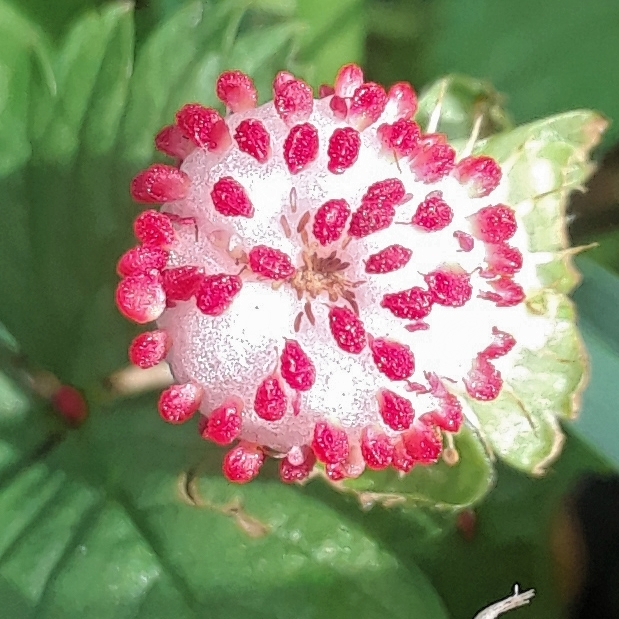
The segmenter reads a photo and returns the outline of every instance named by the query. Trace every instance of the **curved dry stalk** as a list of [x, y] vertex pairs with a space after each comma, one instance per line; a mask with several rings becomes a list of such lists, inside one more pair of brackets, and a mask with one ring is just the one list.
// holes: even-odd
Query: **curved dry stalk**
[[530, 600], [534, 597], [535, 591], [532, 589], [522, 592], [519, 591], [519, 586], [515, 584], [513, 594], [508, 597], [497, 602], [480, 611], [473, 619], [493, 619], [509, 611], [523, 606], [529, 604]]

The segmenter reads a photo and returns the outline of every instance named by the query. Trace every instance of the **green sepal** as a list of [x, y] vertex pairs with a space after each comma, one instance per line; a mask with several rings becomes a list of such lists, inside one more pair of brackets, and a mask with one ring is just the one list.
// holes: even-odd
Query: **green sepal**
[[498, 398], [490, 402], [481, 402], [470, 398], [466, 398], [480, 425], [480, 432], [490, 452], [514, 468], [521, 470], [533, 475], [542, 475], [548, 466], [559, 454], [563, 445], [564, 437], [556, 417], [539, 402], [539, 406], [525, 402], [508, 388], [504, 386]]
[[574, 253], [579, 253], [579, 247], [574, 251], [568, 250], [555, 254], [552, 260], [538, 265], [536, 270], [538, 279], [543, 287], [552, 289], [562, 294], [570, 294], [579, 284], [581, 280], [581, 276], [578, 270], [573, 263], [573, 257]]
[[[590, 150], [598, 143], [607, 123], [601, 116], [592, 111], [576, 110], [505, 131], [499, 124], [492, 135], [475, 143], [471, 153], [491, 156], [501, 164], [504, 176], [500, 201], [514, 208], [527, 233], [529, 251], [536, 253], [538, 282], [527, 292], [526, 309], [547, 322], [547, 342], [538, 350], [523, 350], [511, 376], [504, 376], [505, 390], [494, 402], [483, 403], [471, 400], [469, 404], [478, 417], [480, 437], [489, 450], [513, 466], [533, 474], [541, 474], [560, 450], [562, 436], [557, 418], [573, 418], [577, 413], [588, 373], [587, 356], [575, 325], [576, 319], [567, 295], [579, 284], [580, 276], [571, 259], [583, 248], [569, 249], [565, 209], [570, 191], [581, 188], [594, 169], [589, 160]], [[440, 101], [442, 105], [437, 130], [459, 139], [456, 145], [460, 155], [465, 149], [474, 125], [474, 82], [448, 77], [431, 86], [421, 98], [417, 119], [425, 128]], [[449, 126], [455, 118], [460, 120], [460, 131]], [[521, 437], [515, 429], [523, 431]]]
[[440, 106], [440, 116], [435, 132], [446, 134], [450, 141], [467, 139], [473, 131], [476, 122], [480, 122], [477, 135], [483, 137], [511, 129], [514, 125], [503, 107], [503, 98], [488, 82], [461, 75], [449, 75], [424, 88], [420, 95], [415, 119], [425, 132], [435, 110]]
[[[524, 125], [507, 132], [492, 136], [476, 143], [473, 149], [473, 154], [484, 154], [495, 158], [503, 167], [503, 171], [508, 180], [507, 203], [516, 208], [523, 202], [538, 199], [560, 190], [570, 190], [580, 187], [593, 172], [594, 167], [589, 160], [590, 151], [597, 145], [608, 123], [597, 113], [586, 110], [576, 110]], [[563, 223], [565, 200], [560, 200], [559, 205], [562, 210], [556, 214]], [[555, 248], [551, 246], [542, 250], [549, 251]]]
[[494, 478], [493, 468], [488, 455], [473, 432], [467, 427], [463, 427], [457, 435], [453, 436], [455, 449], [459, 456], [458, 463], [449, 466], [444, 460], [429, 466], [415, 466], [410, 473], [403, 475], [393, 469], [378, 471], [366, 469], [362, 475], [355, 479], [349, 479], [333, 484], [335, 488], [352, 493], [364, 508], [370, 507], [376, 503], [387, 507], [398, 506], [405, 508], [427, 505], [443, 509], [457, 509], [467, 507], [476, 503], [483, 497], [492, 485]]

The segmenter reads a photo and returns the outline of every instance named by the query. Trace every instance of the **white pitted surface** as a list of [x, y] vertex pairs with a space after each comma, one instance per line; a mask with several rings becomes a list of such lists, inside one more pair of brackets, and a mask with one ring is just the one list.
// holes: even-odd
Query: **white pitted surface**
[[[306, 210], [312, 213], [328, 199], [344, 198], [355, 211], [369, 184], [390, 178], [400, 178], [412, 199], [398, 208], [395, 221], [408, 224], [417, 207], [429, 192], [439, 190], [454, 212], [453, 222], [443, 231], [429, 232], [396, 223], [387, 229], [351, 243], [342, 251], [339, 241], [324, 248], [315, 243], [318, 254], [326, 256], [336, 248], [341, 260], [352, 263], [346, 274], [349, 280], [367, 282], [356, 290], [362, 322], [374, 337], [387, 337], [409, 346], [415, 354], [416, 370], [411, 380], [425, 384], [424, 372], [429, 371], [459, 382], [460, 388], [475, 356], [491, 343], [493, 326], [514, 336], [518, 346], [495, 364], [501, 372], [508, 375], [521, 347], [540, 349], [546, 338], [550, 323], [527, 312], [524, 305], [498, 309], [493, 302], [476, 298], [479, 291], [491, 289], [476, 271], [472, 276], [473, 298], [461, 308], [434, 307], [426, 320], [430, 330], [410, 333], [404, 327], [409, 321], [398, 319], [379, 305], [384, 294], [424, 285], [423, 275], [444, 264], [459, 264], [469, 273], [484, 264], [485, 246], [477, 240], [471, 253], [461, 252], [453, 231], [472, 232], [468, 217], [486, 205], [501, 203], [504, 184], [486, 198], [471, 199], [456, 180], [449, 177], [432, 186], [417, 182], [407, 166], [378, 155], [376, 129], [380, 121], [362, 133], [363, 145], [357, 162], [340, 176], [327, 171], [327, 141], [334, 128], [347, 125], [333, 120], [326, 99], [316, 100], [310, 121], [319, 129], [321, 155], [303, 172], [291, 176], [282, 157], [283, 142], [289, 130], [270, 105], [226, 118], [232, 133], [243, 117], [260, 118], [271, 135], [272, 157], [262, 165], [233, 145], [221, 159], [200, 149], [188, 157], [181, 168], [193, 179], [189, 198], [169, 206], [167, 210], [198, 220], [198, 239], [186, 228], [172, 252], [172, 265], [200, 265], [210, 272], [238, 273], [240, 269], [228, 253], [208, 240], [229, 236], [229, 249], [241, 248], [247, 251], [260, 243], [286, 252], [297, 266], [302, 266], [302, 243], [295, 229]], [[275, 291], [270, 281], [246, 281], [231, 307], [220, 317], [204, 316], [191, 300], [165, 312], [158, 323], [172, 335], [173, 347], [167, 359], [177, 380], [201, 383], [205, 392], [201, 412], [207, 414], [231, 396], [239, 396], [245, 403], [242, 438], [285, 452], [292, 446], [310, 443], [315, 421], [326, 418], [348, 429], [355, 438], [366, 425], [378, 425], [391, 434], [381, 421], [375, 394], [383, 387], [410, 398], [418, 417], [433, 409], [432, 397], [406, 392], [404, 383], [390, 381], [375, 368], [369, 348], [355, 356], [337, 348], [327, 323], [329, 300], [321, 297], [311, 303], [317, 326], [312, 327], [304, 317], [299, 333], [294, 333], [293, 322], [305, 303], [286, 283]], [[291, 404], [293, 392], [289, 390], [289, 410], [281, 422], [261, 421], [252, 410], [255, 391], [261, 380], [275, 370], [286, 338], [296, 339], [314, 362], [317, 373], [315, 385], [301, 396], [300, 414], [294, 417]], [[253, 219], [222, 216], [214, 210], [210, 196], [214, 181], [230, 175], [245, 188], [256, 210]], [[364, 272], [365, 258], [396, 242], [414, 251], [407, 266], [390, 274], [369, 275]], [[521, 225], [510, 243], [523, 251], [524, 267], [514, 278], [527, 291], [537, 288], [536, 257], [527, 251], [525, 230]], [[294, 233], [287, 239], [279, 219], [285, 215]], [[291, 211], [290, 194], [294, 187], [297, 197], [296, 213]]]

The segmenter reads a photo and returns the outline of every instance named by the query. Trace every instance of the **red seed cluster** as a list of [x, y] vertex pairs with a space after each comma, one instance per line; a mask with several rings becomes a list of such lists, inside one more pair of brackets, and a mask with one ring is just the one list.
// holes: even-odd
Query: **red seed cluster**
[[393, 222], [395, 215], [395, 210], [394, 205], [388, 202], [372, 201], [363, 201], [361, 205], [352, 215], [349, 230], [350, 236], [357, 238], [363, 238], [381, 230], [388, 228]]
[[359, 133], [354, 129], [350, 127], [335, 129], [329, 140], [328, 147], [328, 162], [327, 167], [330, 172], [336, 174], [340, 174], [353, 165], [358, 157], [361, 145], [361, 139]]
[[245, 153], [251, 156], [260, 163], [265, 163], [269, 158], [271, 153], [270, 146], [270, 136], [268, 132], [261, 121], [253, 119], [245, 119], [239, 123], [235, 132], [234, 138], [240, 151]]
[[241, 432], [242, 424], [239, 408], [235, 402], [229, 402], [213, 410], [208, 417], [201, 420], [200, 433], [203, 438], [211, 441], [219, 445], [228, 445], [238, 438]]
[[284, 143], [284, 149], [283, 151], [284, 159], [289, 170], [293, 174], [297, 174], [303, 170], [317, 158], [319, 146], [319, 138], [317, 129], [311, 123], [304, 123], [293, 127], [290, 131]]
[[462, 411], [462, 407], [456, 396], [449, 394], [441, 399], [439, 409], [432, 412], [429, 416], [432, 422], [440, 429], [446, 432], [454, 433], [458, 432], [464, 420]]
[[163, 270], [161, 274], [161, 281], [165, 292], [168, 307], [179, 301], [189, 301], [197, 292], [204, 277], [204, 273], [201, 268], [193, 266], [182, 266]]
[[161, 247], [148, 245], [131, 248], [120, 259], [117, 265], [117, 272], [119, 276], [124, 277], [141, 273], [146, 273], [152, 271], [161, 271], [167, 263], [169, 253]]
[[332, 334], [339, 348], [347, 352], [354, 354], [359, 354], [365, 348], [367, 341], [367, 336], [363, 324], [353, 311], [345, 307], [339, 307], [335, 306], [330, 309], [329, 314], [329, 326]]
[[218, 79], [216, 85], [216, 92], [217, 96], [226, 106], [229, 111], [234, 113], [241, 112], [254, 108], [257, 102], [257, 92], [252, 80], [245, 74], [239, 71], [228, 71], [221, 74]]
[[511, 307], [519, 304], [524, 300], [526, 296], [522, 287], [511, 279], [506, 277], [499, 277], [498, 279], [489, 281], [489, 284], [492, 288], [494, 292], [481, 292], [478, 296], [483, 299], [491, 301], [495, 303], [497, 307]]
[[116, 290], [115, 300], [119, 311], [127, 318], [138, 324], [145, 324], [159, 318], [165, 309], [166, 305], [166, 296], [158, 275], [151, 273], [141, 273], [136, 275], [129, 276], [121, 280]]
[[482, 274], [486, 276], [492, 277], [501, 275], [506, 276], [511, 276], [518, 272], [522, 267], [523, 263], [523, 258], [522, 254], [519, 250], [504, 243], [493, 245], [489, 244], [486, 248], [486, 256], [487, 268]]
[[399, 179], [388, 179], [377, 182], [370, 186], [362, 198], [360, 207], [353, 213], [349, 228], [349, 235], [355, 238], [362, 238], [389, 227], [392, 223], [395, 216], [395, 206], [401, 204], [406, 194], [404, 186]]
[[407, 120], [413, 117], [417, 109], [417, 97], [415, 92], [409, 83], [405, 82], [399, 82], [392, 85], [388, 93], [386, 111], [392, 114], [399, 119]]
[[281, 356], [280, 369], [282, 377], [286, 382], [290, 388], [300, 391], [307, 391], [313, 386], [316, 376], [316, 371], [313, 363], [303, 350], [298, 342], [287, 339]]
[[455, 152], [452, 147], [445, 143], [439, 143], [430, 144], [418, 149], [411, 162], [411, 170], [415, 175], [418, 181], [426, 183], [433, 183], [437, 182], [450, 173], [454, 169], [455, 156]]
[[196, 146], [204, 148], [213, 151], [220, 149], [229, 142], [229, 132], [226, 123], [217, 111], [212, 108], [207, 108], [199, 104], [187, 104], [176, 115], [176, 124], [184, 137], [189, 140]]
[[173, 225], [169, 217], [163, 213], [153, 210], [148, 210], [141, 213], [134, 222], [134, 235], [142, 244], [163, 248], [168, 248], [174, 241], [176, 237]]
[[375, 202], [381, 204], [389, 204], [393, 206], [397, 206], [403, 202], [406, 196], [406, 191], [402, 181], [396, 178], [391, 178], [371, 184], [362, 198], [362, 202]]
[[403, 439], [406, 451], [416, 464], [431, 464], [437, 462], [442, 450], [442, 441], [440, 435], [433, 426], [421, 423], [409, 432], [403, 435]]
[[286, 483], [291, 483], [303, 481], [308, 477], [313, 469], [316, 462], [316, 458], [313, 452], [309, 449], [308, 449], [304, 460], [300, 464], [292, 463], [288, 457], [281, 460], [280, 465], [279, 472], [281, 480]]
[[483, 208], [471, 217], [474, 235], [480, 240], [484, 242], [493, 244], [502, 243], [508, 240], [515, 234], [517, 227], [514, 210], [504, 205], [497, 205]]
[[184, 199], [187, 195], [190, 185], [190, 179], [185, 173], [171, 166], [160, 164], [155, 164], [139, 174], [132, 180], [130, 191], [133, 200], [139, 203], [153, 204], [171, 202]]
[[475, 198], [488, 196], [499, 185], [502, 175], [501, 169], [495, 160], [489, 157], [483, 156], [469, 156], [459, 161], [453, 171], [454, 177], [460, 182], [468, 186], [470, 195]]
[[318, 460], [327, 464], [336, 464], [344, 462], [348, 458], [349, 452], [349, 447], [348, 436], [344, 430], [336, 428], [324, 422], [319, 422], [315, 425], [312, 448]]
[[275, 97], [280, 90], [285, 86], [285, 84], [296, 79], [294, 75], [286, 71], [280, 71], [274, 79], [272, 87], [273, 97]]
[[248, 257], [250, 269], [256, 274], [271, 280], [279, 281], [289, 279], [295, 272], [295, 268], [292, 264], [290, 257], [283, 252], [279, 250], [262, 245], [258, 245], [250, 250]]
[[365, 267], [365, 272], [369, 274], [382, 274], [392, 272], [404, 267], [410, 260], [413, 253], [411, 250], [400, 245], [395, 244], [385, 248], [377, 253], [370, 256], [367, 261]]
[[428, 415], [427, 419], [431, 421], [435, 426], [447, 432], [458, 432], [463, 422], [462, 406], [456, 396], [448, 392], [440, 378], [436, 374], [430, 373], [426, 373], [426, 377], [430, 385], [430, 392], [434, 397], [438, 408]]
[[225, 476], [229, 481], [240, 484], [247, 483], [257, 476], [264, 462], [264, 452], [258, 447], [249, 443], [243, 442], [236, 447], [232, 449], [225, 455], [222, 467], [223, 472]]
[[419, 287], [414, 287], [397, 293], [389, 293], [384, 295], [380, 306], [387, 309], [396, 317], [413, 320], [419, 320], [425, 318], [430, 314], [434, 300], [432, 292]]
[[310, 117], [313, 107], [313, 94], [311, 89], [303, 80], [291, 79], [274, 87], [275, 94], [274, 101], [274, 106], [277, 113], [284, 122], [289, 126], [306, 121]]
[[392, 124], [385, 124], [380, 126], [377, 132], [377, 136], [384, 148], [395, 153], [397, 157], [410, 157], [414, 152], [418, 145], [420, 134], [420, 128], [415, 122], [402, 118]]
[[282, 388], [278, 378], [274, 376], [269, 376], [262, 381], [257, 390], [254, 403], [254, 409], [256, 413], [260, 418], [271, 422], [280, 420], [285, 414], [287, 409], [287, 398]]
[[406, 380], [413, 374], [415, 367], [414, 355], [408, 346], [383, 338], [378, 338], [371, 341], [370, 346], [374, 362], [378, 370], [391, 380], [395, 381]]
[[411, 402], [407, 399], [389, 390], [384, 389], [379, 392], [379, 412], [385, 424], [394, 431], [400, 431], [409, 429], [414, 419], [414, 410]]
[[420, 203], [412, 219], [411, 223], [414, 225], [431, 232], [442, 230], [450, 224], [453, 218], [453, 212], [451, 208], [443, 199], [443, 195], [441, 191], [435, 191], [428, 194], [422, 203]]
[[214, 184], [211, 193], [211, 197], [215, 210], [221, 214], [227, 216], [240, 216], [248, 218], [253, 217], [254, 212], [254, 208], [243, 186], [237, 181], [231, 177], [223, 177]]
[[387, 101], [387, 96], [383, 87], [373, 82], [361, 84], [354, 92], [350, 100], [349, 109], [349, 117], [361, 131], [375, 122], [376, 122], [383, 112]]
[[140, 334], [134, 338], [129, 347], [129, 359], [131, 363], [142, 369], [147, 369], [153, 367], [162, 361], [165, 357], [171, 344], [170, 338], [165, 330], [155, 330], [154, 331], [146, 332]]
[[390, 440], [385, 434], [376, 432], [366, 427], [362, 433], [361, 442], [361, 452], [366, 464], [370, 469], [377, 470], [382, 470], [386, 468], [391, 464], [393, 457], [393, 446]]
[[516, 342], [514, 338], [509, 334], [500, 330], [496, 327], [493, 327], [492, 331], [493, 339], [492, 343], [480, 354], [487, 359], [495, 359], [505, 355], [515, 346]]
[[210, 316], [219, 316], [230, 306], [235, 296], [240, 292], [242, 285], [241, 278], [235, 275], [219, 274], [204, 277], [196, 294], [196, 305], [201, 312]]
[[460, 307], [470, 300], [472, 293], [472, 287], [470, 281], [470, 275], [459, 268], [453, 268], [445, 267], [434, 271], [424, 276], [424, 279], [432, 295], [433, 302], [439, 305], [450, 307]]
[[318, 208], [314, 216], [312, 231], [315, 237], [322, 246], [324, 246], [340, 239], [350, 215], [351, 210], [346, 200], [340, 199], [333, 199], [326, 202]]
[[490, 401], [496, 399], [500, 393], [503, 384], [500, 372], [483, 356], [479, 355], [473, 362], [472, 367], [464, 381], [466, 389], [469, 395], [475, 399], [481, 401]]
[[340, 69], [335, 79], [334, 87], [334, 91], [337, 96], [343, 98], [348, 98], [352, 97], [356, 90], [363, 85], [364, 77], [363, 72], [359, 66], [355, 64], [347, 64]]
[[203, 392], [201, 387], [193, 383], [188, 383], [184, 384], [176, 384], [169, 387], [161, 394], [158, 405], [160, 416], [167, 422], [173, 424], [181, 424], [187, 421], [195, 414], [199, 407], [201, 402]]
[[403, 440], [396, 442], [394, 446], [392, 460], [392, 467], [403, 473], [408, 473], [416, 463], [413, 457], [407, 451]]
[[180, 129], [175, 125], [170, 125], [163, 128], [157, 135], [155, 139], [155, 146], [157, 150], [171, 157], [183, 160], [195, 149], [195, 145], [191, 141], [184, 137]]
[[88, 404], [83, 394], [77, 389], [70, 385], [62, 385], [51, 395], [51, 404], [53, 408], [63, 419], [68, 425], [75, 428], [82, 424], [88, 415]]

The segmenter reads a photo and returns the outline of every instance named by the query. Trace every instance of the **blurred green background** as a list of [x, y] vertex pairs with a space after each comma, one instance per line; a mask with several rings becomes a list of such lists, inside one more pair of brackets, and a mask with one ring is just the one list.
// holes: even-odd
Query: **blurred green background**
[[[0, 202], [3, 230], [0, 246], [1, 318], [17, 341], [0, 331], [0, 615], [13, 619], [237, 617], [278, 618], [471, 617], [483, 606], [508, 594], [514, 582], [539, 590], [535, 603], [509, 617], [567, 617], [569, 602], [582, 590], [586, 560], [577, 551], [585, 530], [573, 488], [586, 472], [615, 470], [619, 462], [619, 318], [619, 78], [619, 2], [566, 0], [241, 0], [137, 0], [136, 5], [89, 0], [0, 0]], [[126, 363], [125, 344], [133, 332], [111, 304], [115, 260], [129, 244], [132, 209], [127, 189], [130, 177], [154, 157], [152, 137], [182, 103], [196, 99], [213, 104], [213, 81], [222, 67], [236, 66], [250, 72], [266, 99], [274, 71], [287, 66], [316, 86], [332, 80], [339, 65], [353, 61], [363, 64], [368, 78], [385, 83], [408, 79], [420, 90], [442, 75], [457, 73], [487, 81], [501, 94], [492, 94], [517, 125], [573, 108], [598, 109], [613, 123], [595, 155], [599, 168], [584, 194], [574, 194], [569, 211], [574, 243], [599, 242], [579, 263], [586, 280], [575, 296], [593, 368], [582, 419], [570, 430], [566, 451], [543, 481], [498, 466], [497, 487], [462, 521], [452, 511], [359, 509], [356, 503], [315, 484], [299, 492], [266, 478], [239, 494], [220, 479], [217, 454], [199, 482], [206, 509], [181, 503], [177, 495], [178, 473], [199, 460], [204, 449], [191, 428], [162, 434], [151, 396], [120, 402], [96, 402], [84, 430], [67, 433], [23, 383], [23, 359], [93, 394], [104, 376]], [[453, 504], [473, 502], [494, 480], [487, 471], [482, 492], [445, 484]], [[277, 523], [271, 535], [261, 535], [260, 522]], [[582, 616], [607, 617], [588, 606]], [[618, 520], [616, 512], [606, 511], [608, 522]]]

